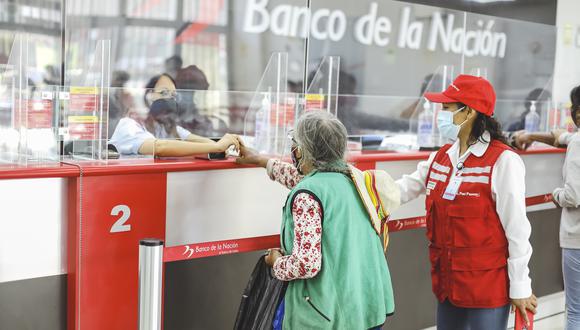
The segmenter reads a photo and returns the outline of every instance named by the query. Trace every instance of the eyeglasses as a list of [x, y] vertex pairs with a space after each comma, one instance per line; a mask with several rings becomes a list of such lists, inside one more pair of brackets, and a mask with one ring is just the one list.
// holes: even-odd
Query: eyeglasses
[[154, 93], [159, 94], [161, 97], [166, 98], [177, 98], [178, 95], [176, 91], [175, 90], [171, 90], [163, 89], [162, 90], [158, 90], [154, 91]]

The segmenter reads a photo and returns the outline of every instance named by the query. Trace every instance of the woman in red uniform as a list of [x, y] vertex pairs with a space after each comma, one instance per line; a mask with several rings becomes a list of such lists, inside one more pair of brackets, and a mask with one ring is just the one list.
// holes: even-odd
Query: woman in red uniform
[[495, 102], [495, 93], [490, 83], [483, 78], [465, 75], [460, 75], [442, 94], [429, 93], [424, 96], [432, 102], [443, 104], [437, 118], [440, 134], [453, 141], [432, 154], [427, 161], [420, 163], [416, 172], [397, 181], [401, 191], [401, 202], [406, 203], [422, 194], [426, 193], [427, 227], [433, 291], [438, 299], [437, 326], [438, 330], [487, 329], [506, 329], [510, 304], [525, 315], [525, 309], [534, 312], [538, 302], [532, 292], [528, 264], [533, 250], [529, 242], [531, 227], [526, 215], [525, 196], [525, 168], [521, 158], [508, 147], [499, 124], [492, 118]]

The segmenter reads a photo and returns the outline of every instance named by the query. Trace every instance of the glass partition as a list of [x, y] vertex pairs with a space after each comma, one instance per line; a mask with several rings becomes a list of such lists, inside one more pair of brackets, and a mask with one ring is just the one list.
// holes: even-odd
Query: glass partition
[[485, 79], [487, 79], [488, 75], [488, 71], [487, 68], [483, 67], [477, 67], [475, 68], [471, 68], [469, 75], [471, 75], [484, 78]]
[[55, 126], [59, 114], [54, 109], [55, 88], [51, 86], [35, 86], [32, 81], [30, 68], [31, 58], [31, 50], [36, 49], [34, 41], [26, 34], [16, 34], [12, 44], [10, 54], [0, 73], [0, 158], [2, 162], [23, 165], [52, 163], [58, 161], [58, 152]]
[[462, 61], [461, 45], [452, 44], [453, 36], [461, 34], [464, 29], [464, 12], [397, 1], [380, 1], [364, 0], [355, 2], [344, 0], [311, 0], [311, 13], [321, 15], [330, 12], [329, 21], [333, 24], [325, 24], [321, 20], [317, 27], [320, 33], [310, 34], [308, 45], [308, 73], [314, 69], [325, 56], [340, 56], [339, 95], [365, 95], [411, 97], [420, 97], [422, 84], [442, 65], [449, 65], [457, 68], [456, 74], [461, 73]]
[[556, 40], [556, 60], [554, 66], [554, 72], [553, 99], [557, 103], [559, 108], [563, 108], [570, 103], [570, 93], [572, 89], [580, 84], [580, 61], [576, 60], [580, 57], [580, 24], [575, 24], [570, 22], [558, 27]]
[[21, 35], [16, 35], [13, 40], [7, 62], [2, 68], [1, 85], [1, 89], [2, 119], [1, 123], [2, 135], [2, 151], [1, 155], [3, 162], [17, 163], [22, 160], [20, 156], [22, 150], [20, 146], [21, 138], [20, 129], [22, 125], [23, 117], [21, 113], [24, 109], [23, 103], [25, 102], [22, 91], [26, 92], [28, 89], [28, 80], [25, 71], [25, 66], [24, 62], [28, 59], [26, 38]]
[[[66, 43], [66, 60], [65, 85], [71, 85], [71, 79], [80, 74], [93, 51], [98, 40], [111, 40], [111, 62], [114, 72], [125, 75], [128, 79], [116, 81], [115, 87], [131, 87], [144, 88], [151, 77], [166, 72], [176, 80], [178, 89], [196, 90], [243, 91], [251, 92], [255, 90], [271, 54], [275, 52], [288, 52], [289, 80], [294, 91], [301, 91], [304, 71], [305, 38], [310, 27], [306, 19], [308, 0], [271, 0], [267, 1], [245, 0], [228, 1], [216, 0], [126, 1], [118, 0], [67, 0], [65, 37]], [[286, 24], [288, 16], [276, 14], [272, 11], [281, 5], [292, 11], [292, 24]], [[192, 68], [199, 72], [193, 82], [188, 72]]]
[[284, 53], [273, 53], [263, 73], [252, 98], [249, 109], [246, 113], [244, 123], [244, 140], [248, 145], [253, 147], [261, 153], [273, 155], [280, 155], [284, 153], [286, 139], [288, 131], [293, 127], [296, 114], [295, 108], [296, 104], [294, 96], [288, 93], [288, 54]]
[[571, 118], [566, 108], [554, 104], [551, 99], [529, 99], [525, 100], [497, 100], [496, 106], [495, 116], [502, 125], [504, 131], [513, 132], [521, 130], [525, 130], [529, 132], [547, 132], [557, 129], [567, 129], [568, 118]]
[[95, 49], [92, 62], [84, 72], [84, 76], [77, 77], [74, 81], [79, 83], [67, 88], [62, 88], [59, 97], [63, 118], [61, 131], [64, 145], [63, 150], [64, 155], [79, 159], [102, 160], [107, 160], [107, 142], [108, 137], [110, 70], [110, 40], [100, 40]]
[[[274, 153], [274, 146], [270, 155], [281, 156], [288, 154], [290, 144], [287, 134], [294, 124], [297, 105], [308, 94], [286, 93], [287, 106], [291, 113], [285, 118], [282, 109], [278, 110], [279, 123], [283, 123], [279, 132], [280, 136], [276, 141], [274, 134], [276, 109], [269, 99], [274, 93], [235, 92], [176, 90], [175, 95], [194, 94], [194, 109], [190, 103], [183, 103], [181, 97], [161, 97], [148, 104], [143, 100], [155, 90], [137, 89], [128, 89], [118, 90], [111, 87], [110, 94], [118, 94], [122, 93], [134, 103], [119, 119], [108, 142], [109, 146], [113, 146], [121, 158], [140, 158], [155, 157], [165, 159], [176, 159], [182, 151], [168, 153], [166, 148], [161, 151], [160, 145], [167, 147], [168, 143], [158, 141], [185, 141], [211, 143], [208, 139], [218, 141], [226, 133], [239, 134], [248, 146], [258, 140], [261, 132], [249, 129], [254, 123], [247, 118], [256, 119], [255, 112], [260, 111], [266, 116], [270, 112], [270, 118], [263, 119], [260, 114], [257, 119], [269, 122], [271, 144], [277, 144], [278, 153]], [[349, 132], [350, 139], [349, 150], [378, 150], [399, 152], [435, 149], [448, 142], [438, 136], [435, 119], [440, 106], [427, 102], [424, 98], [353, 95], [338, 95], [339, 100], [344, 100], [361, 108], [356, 109], [369, 117], [357, 116], [359, 120], [368, 120], [358, 123], [366, 128]], [[509, 100], [497, 100], [495, 115], [505, 128], [530, 125], [537, 125], [535, 131], [547, 131], [551, 129], [565, 127], [569, 116], [564, 108], [554, 108], [552, 100], [537, 101]], [[431, 130], [422, 129], [418, 131], [409, 130], [409, 119], [401, 116], [410, 107], [414, 109], [419, 107], [418, 123], [428, 122], [431, 126]], [[225, 156], [206, 152], [194, 154], [190, 152], [182, 156], [204, 158], [221, 159]], [[526, 117], [531, 111], [537, 115], [537, 120], [526, 123]], [[442, 83], [431, 81], [427, 90], [436, 90]], [[255, 99], [269, 100], [256, 110]], [[145, 140], [159, 140], [145, 148], [141, 148]], [[425, 139], [426, 132], [429, 136], [431, 145], [427, 147], [421, 139]]]
[[[116, 121], [116, 126], [112, 128], [109, 145], [114, 147], [121, 158], [150, 157], [173, 159], [179, 154], [192, 157], [192, 153], [183, 151], [167, 152], [167, 148], [160, 152], [159, 146], [167, 147], [168, 143], [158, 141], [186, 141], [206, 143], [219, 140], [225, 133], [241, 134], [245, 140], [252, 141], [253, 135], [244, 136], [244, 124], [248, 113], [252, 111], [252, 100], [256, 97], [254, 92], [235, 92], [196, 90], [174, 90], [169, 93], [160, 93], [160, 89], [138, 89], [130, 88], [126, 89], [110, 88], [110, 95], [123, 95], [123, 99], [129, 105]], [[208, 151], [195, 155], [202, 158], [208, 158]], [[211, 155], [215, 159], [224, 157], [221, 155]], [[191, 100], [184, 101], [184, 96], [191, 96]], [[174, 145], [169, 147], [175, 151]]]
[[325, 56], [321, 61], [317, 69], [312, 73], [307, 82], [307, 88], [304, 103], [304, 111], [315, 110], [322, 110], [337, 115], [339, 87], [340, 65], [340, 56]]
[[[484, 77], [490, 81], [494, 87], [499, 100], [523, 100], [536, 97], [538, 92], [544, 94], [542, 100], [548, 94], [552, 93], [552, 80], [556, 50], [556, 27], [554, 26], [470, 13], [466, 15], [466, 33], [464, 37], [465, 43], [463, 53], [465, 60], [465, 72]], [[506, 115], [505, 111], [500, 115]]]
[[[488, 78], [496, 89], [498, 99], [496, 117], [508, 131], [525, 129], [526, 115], [530, 114], [530, 129], [544, 131], [558, 127], [571, 127], [566, 108], [569, 85], [553, 77], [557, 33], [562, 46], [576, 47], [576, 26], [562, 27], [559, 33], [553, 26], [396, 1], [288, 0], [219, 2], [174, 0], [170, 2], [71, 0], [42, 5], [35, 3], [26, 8], [18, 4], [1, 4], [8, 9], [0, 17], [15, 26], [32, 27], [26, 38], [12, 34], [0, 35], [0, 40], [12, 50], [5, 60], [0, 56], [2, 66], [1, 112], [2, 160], [13, 162], [55, 158], [55, 150], [78, 159], [105, 160], [116, 154], [108, 145], [123, 118], [147, 118], [152, 102], [146, 98], [158, 92], [149, 84], [165, 71], [173, 81], [177, 104], [176, 124], [196, 135], [218, 138], [229, 132], [242, 135], [245, 142], [265, 153], [282, 156], [288, 149], [287, 133], [303, 110], [322, 109], [334, 113], [345, 125], [356, 149], [379, 148], [385, 137], [394, 145], [404, 140], [399, 150], [431, 150], [443, 144], [435, 124], [438, 105], [429, 104], [421, 97], [426, 91], [440, 92], [458, 74], [465, 73]], [[62, 146], [47, 136], [57, 128]], [[67, 29], [58, 30], [63, 14], [67, 19]], [[36, 6], [45, 14], [34, 16]]]

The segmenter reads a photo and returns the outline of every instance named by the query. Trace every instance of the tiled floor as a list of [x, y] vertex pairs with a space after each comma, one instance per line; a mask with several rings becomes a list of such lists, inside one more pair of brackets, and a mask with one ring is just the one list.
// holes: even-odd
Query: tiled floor
[[[546, 296], [538, 298], [540, 307], [536, 316], [536, 320], [534, 326], [534, 330], [564, 330], [565, 321], [564, 306], [564, 292], [559, 292]], [[514, 314], [510, 314], [508, 324], [513, 327], [514, 321]], [[436, 327], [432, 327], [422, 330], [436, 330]]]
[[534, 330], [562, 330], [564, 329], [565, 321], [565, 315], [566, 314], [562, 313], [557, 315], [537, 321], [534, 326]]

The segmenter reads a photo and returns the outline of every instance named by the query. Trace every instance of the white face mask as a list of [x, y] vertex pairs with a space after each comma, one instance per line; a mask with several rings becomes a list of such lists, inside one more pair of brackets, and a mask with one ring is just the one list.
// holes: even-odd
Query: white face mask
[[455, 141], [458, 137], [459, 132], [461, 127], [467, 120], [467, 119], [459, 125], [454, 124], [453, 120], [456, 113], [460, 112], [465, 109], [465, 106], [453, 112], [447, 111], [442, 110], [438, 112], [437, 118], [437, 122], [440, 134], [445, 137], [453, 141]]

